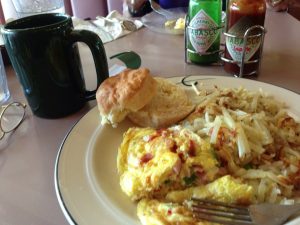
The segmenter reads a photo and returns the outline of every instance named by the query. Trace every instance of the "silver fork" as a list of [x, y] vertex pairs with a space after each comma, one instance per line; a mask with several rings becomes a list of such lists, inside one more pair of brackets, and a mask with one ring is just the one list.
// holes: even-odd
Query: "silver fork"
[[281, 225], [286, 222], [289, 218], [300, 210], [300, 204], [288, 205], [283, 205], [267, 203], [251, 205], [248, 207], [233, 205], [215, 201], [211, 200], [207, 200], [192, 198], [192, 209], [193, 213], [196, 218], [227, 225]]

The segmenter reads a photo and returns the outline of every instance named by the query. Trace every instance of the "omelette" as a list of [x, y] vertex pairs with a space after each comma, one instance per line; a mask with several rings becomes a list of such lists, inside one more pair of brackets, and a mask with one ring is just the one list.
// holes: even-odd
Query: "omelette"
[[142, 199], [138, 204], [137, 210], [137, 214], [140, 220], [143, 225], [200, 225], [212, 225], [208, 222], [200, 222], [196, 220], [193, 216], [191, 211], [184, 206], [176, 203], [162, 202], [155, 199]]
[[133, 201], [143, 198], [163, 198], [169, 192], [175, 190], [182, 190], [188, 187], [209, 183], [216, 179], [219, 175], [219, 163], [210, 144], [191, 131], [177, 126], [169, 128], [157, 130], [150, 128], [140, 128], [134, 127], [129, 129], [124, 135], [123, 140], [119, 148], [117, 160], [118, 171], [120, 176], [120, 182], [121, 188], [125, 194], [129, 196]]
[[228, 203], [239, 204], [248, 204], [252, 202], [254, 197], [254, 189], [249, 185], [244, 183], [239, 179], [234, 178], [230, 175], [226, 175], [206, 185], [202, 185], [195, 187], [191, 187], [182, 191], [175, 191], [168, 193], [168, 194], [165, 200], [149, 199], [144, 199], [139, 202], [137, 208], [137, 214], [140, 220], [143, 225], [194, 225], [213, 225], [214, 223], [204, 221], [200, 221], [194, 218], [190, 208], [189, 199], [193, 197], [204, 199], [210, 199]]

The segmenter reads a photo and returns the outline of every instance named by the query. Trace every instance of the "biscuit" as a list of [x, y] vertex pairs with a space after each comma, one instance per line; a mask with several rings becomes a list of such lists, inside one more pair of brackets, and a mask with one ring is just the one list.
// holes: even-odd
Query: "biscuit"
[[129, 112], [136, 112], [150, 102], [156, 92], [156, 87], [157, 85], [155, 80], [150, 74], [149, 70], [145, 68], [141, 68], [135, 70], [127, 69], [115, 76], [109, 78], [102, 82], [97, 91], [96, 96], [99, 111], [102, 118], [102, 124], [108, 123], [114, 125], [115, 125], [123, 120]]
[[161, 78], [154, 78], [157, 82], [157, 90], [155, 95], [149, 103], [139, 110], [128, 114], [128, 118], [133, 122], [138, 125], [142, 127], [149, 127], [160, 128], [167, 127], [176, 123], [183, 119], [193, 111], [194, 106], [190, 100], [184, 89], [177, 85], [165, 79]]

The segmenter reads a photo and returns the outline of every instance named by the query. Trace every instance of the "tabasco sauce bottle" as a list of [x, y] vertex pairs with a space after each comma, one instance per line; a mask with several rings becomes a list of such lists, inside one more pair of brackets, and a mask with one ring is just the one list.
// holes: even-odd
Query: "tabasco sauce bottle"
[[187, 18], [188, 24], [188, 28], [186, 32], [187, 40], [187, 57], [191, 62], [199, 64], [209, 64], [215, 62], [219, 60], [219, 54], [220, 42], [221, 28], [220, 30], [221, 24], [222, 0], [190, 0]]
[[[226, 36], [226, 41], [225, 54], [225, 58], [238, 62], [242, 62], [243, 47], [244, 43], [243, 36], [247, 29], [255, 25], [259, 25], [264, 26], [266, 7], [265, 0], [229, 0], [227, 12], [226, 33], [236, 36], [234, 37]], [[259, 58], [261, 42], [264, 40], [260, 34], [262, 30], [254, 30], [249, 33], [249, 37], [247, 40], [245, 51], [245, 62], [253, 61]], [[224, 66], [225, 71], [232, 74], [238, 75], [240, 71], [241, 63], [234, 64], [225, 61]], [[245, 63], [244, 68], [243, 75], [251, 74], [255, 74], [258, 69], [259, 63]]]

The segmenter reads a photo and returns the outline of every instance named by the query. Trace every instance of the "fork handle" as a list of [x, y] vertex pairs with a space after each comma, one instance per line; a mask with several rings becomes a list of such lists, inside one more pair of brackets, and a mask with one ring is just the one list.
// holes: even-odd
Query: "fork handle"
[[294, 213], [300, 212], [300, 204], [288, 205], [282, 205], [265, 203], [263, 204], [256, 205], [252, 205], [249, 207], [249, 211], [252, 219], [255, 224], [262, 225], [281, 225], [286, 222], [292, 216], [296, 214]]

